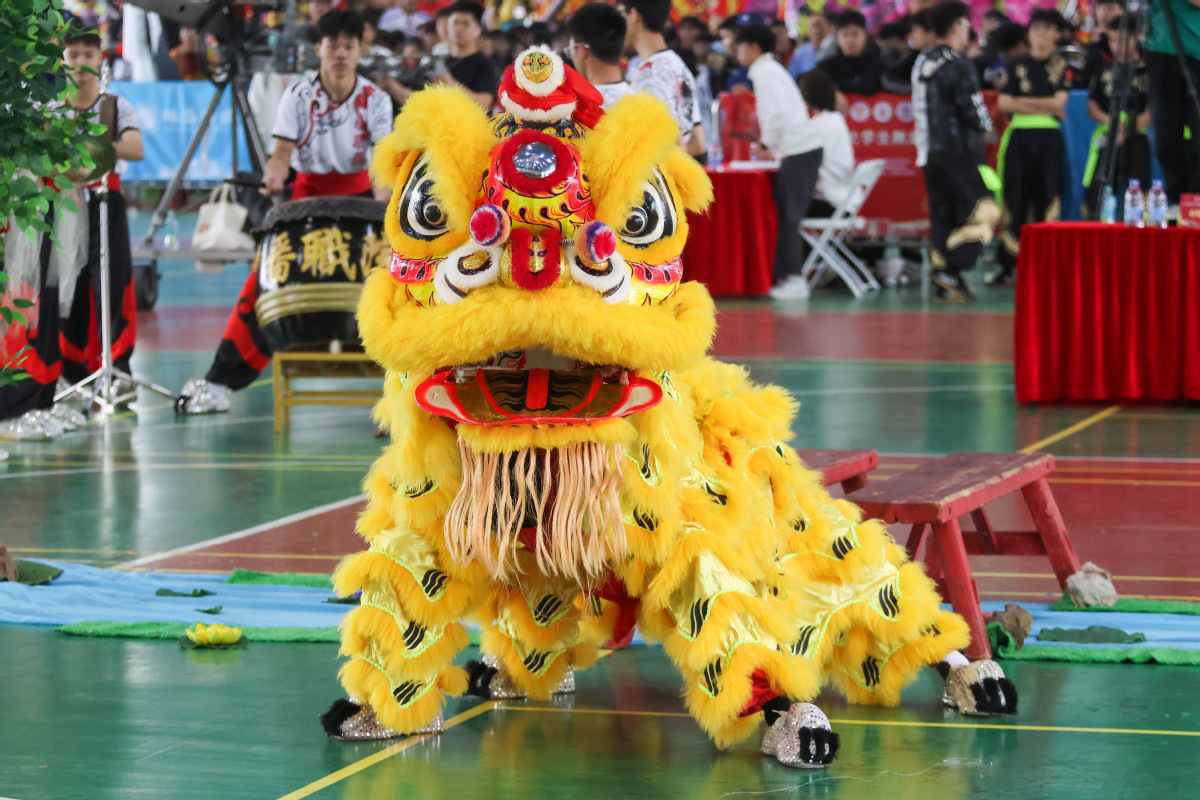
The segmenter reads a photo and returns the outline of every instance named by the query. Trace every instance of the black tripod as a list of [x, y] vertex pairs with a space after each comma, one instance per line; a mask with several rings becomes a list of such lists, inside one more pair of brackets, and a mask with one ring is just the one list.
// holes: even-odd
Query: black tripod
[[[153, 250], [155, 236], [166, 220], [168, 210], [196, 151], [209, 128], [212, 119], [227, 89], [232, 92], [232, 175], [237, 175], [239, 117], [246, 136], [253, 171], [260, 174], [267, 159], [265, 146], [254, 120], [248, 97], [248, 89], [252, 75], [247, 47], [245, 24], [232, 11], [227, 2], [200, 3], [188, 2], [162, 2], [158, 0], [137, 0], [136, 5], [158, 12], [197, 29], [212, 31], [221, 42], [221, 63], [213, 77], [214, 84], [217, 88], [179, 166], [154, 212], [143, 246]], [[266, 3], [265, 7], [274, 8], [276, 3]]]
[[[1137, 91], [1136, 79], [1142, 56], [1139, 52], [1131, 61], [1123, 62], [1121, 56], [1127, 42], [1140, 40], [1144, 24], [1140, 0], [1130, 0], [1126, 14], [1122, 18], [1117, 38], [1109, 44], [1113, 54], [1112, 73], [1112, 86], [1109, 102], [1109, 117], [1111, 121], [1101, 153], [1102, 159], [1098, 166], [1098, 176], [1101, 181], [1099, 198], [1104, 198], [1106, 188], [1118, 198], [1118, 209], [1123, 207], [1118, 182], [1121, 177], [1128, 179], [1131, 173], [1134, 146], [1133, 141], [1138, 132], [1136, 116], [1129, 117]], [[1092, 213], [1099, 213], [1101, 209], [1095, 208]]]

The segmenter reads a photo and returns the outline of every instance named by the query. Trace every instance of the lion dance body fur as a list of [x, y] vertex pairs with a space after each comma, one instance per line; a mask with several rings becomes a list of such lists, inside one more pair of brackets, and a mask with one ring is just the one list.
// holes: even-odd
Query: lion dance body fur
[[[805, 701], [831, 680], [854, 702], [893, 704], [919, 668], [968, 643], [966, 623], [940, 608], [934, 585], [876, 521], [864, 521], [852, 503], [831, 498], [786, 444], [796, 405], [782, 389], [751, 383], [744, 369], [706, 357], [716, 326], [712, 300], [701, 284], [681, 281], [680, 255], [689, 229], [685, 212], [705, 209], [712, 196], [706, 174], [677, 147], [678, 130], [664, 107], [648, 96], [625, 97], [603, 115], [510, 112], [491, 118], [458, 90], [431, 88], [412, 96], [373, 158], [374, 180], [394, 189], [385, 226], [394, 252], [391, 269], [369, 275], [358, 312], [365, 350], [388, 370], [376, 416], [392, 438], [364, 482], [369, 502], [357, 525], [369, 548], [341, 563], [333, 581], [339, 594], [363, 593], [342, 627], [342, 683], [352, 699], [371, 706], [381, 723], [399, 731], [419, 730], [467, 686], [467, 673], [452, 662], [469, 641], [464, 619], [481, 624], [483, 652], [498, 658], [513, 684], [531, 698], [547, 698], [570, 668], [588, 668], [632, 597], [643, 636], [662, 643], [681, 676], [687, 709], [720, 747], [749, 736], [763, 715], [747, 713], [757, 686]], [[515, 83], [537, 93], [528, 61]]]

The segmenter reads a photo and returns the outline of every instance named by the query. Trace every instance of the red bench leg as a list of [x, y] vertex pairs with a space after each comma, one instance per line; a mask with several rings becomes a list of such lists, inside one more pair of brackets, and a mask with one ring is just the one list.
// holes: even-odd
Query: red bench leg
[[1042, 478], [1025, 486], [1021, 490], [1045, 549], [1061, 587], [1065, 588], [1068, 577], [1081, 569], [1081, 565], [1070, 541], [1066, 528], [1046, 480]]
[[977, 591], [962, 538], [962, 531], [956, 518], [946, 522], [933, 524], [933, 531], [939, 552], [943, 576], [949, 601], [956, 612], [965, 618], [971, 631], [972, 640], [965, 654], [972, 659], [990, 658], [991, 654]]
[[866, 487], [868, 483], [867, 473], [862, 473], [847, 478], [841, 482], [842, 489], [845, 495], [849, 495], [853, 492]]
[[[928, 526], [924, 523], [917, 523], [912, 526], [910, 534], [906, 544], [906, 548], [910, 561], [917, 561], [922, 546], [926, 540], [928, 532]], [[927, 561], [930, 553], [927, 547]]]

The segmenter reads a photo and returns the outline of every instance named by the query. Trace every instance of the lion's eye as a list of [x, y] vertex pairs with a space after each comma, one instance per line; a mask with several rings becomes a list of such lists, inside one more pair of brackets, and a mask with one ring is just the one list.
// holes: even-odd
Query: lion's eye
[[643, 198], [641, 203], [630, 210], [620, 229], [620, 236], [623, 241], [636, 248], [647, 248], [662, 239], [673, 235], [676, 229], [676, 210], [662, 174], [656, 171], [653, 180], [643, 185]]
[[423, 156], [415, 166], [404, 188], [398, 207], [398, 215], [403, 233], [411, 238], [428, 241], [439, 237], [448, 231], [446, 213], [440, 201], [433, 193], [433, 179], [428, 174], [428, 162]]

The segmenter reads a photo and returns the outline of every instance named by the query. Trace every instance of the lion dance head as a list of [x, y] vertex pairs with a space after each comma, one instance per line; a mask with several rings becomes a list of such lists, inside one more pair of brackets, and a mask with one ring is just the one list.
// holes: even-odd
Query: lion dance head
[[454, 493], [443, 520], [448, 555], [458, 564], [478, 562], [496, 579], [522, 570], [522, 550], [545, 572], [599, 580], [613, 559], [625, 558], [626, 542], [622, 497], [624, 464], [651, 469], [635, 451], [640, 420], [674, 391], [670, 374], [704, 357], [715, 327], [711, 299], [700, 285], [682, 283], [681, 253], [689, 230], [685, 211], [703, 209], [712, 197], [704, 170], [677, 147], [679, 131], [664, 106], [649, 96], [630, 95], [603, 113], [597, 91], [545, 47], [521, 53], [501, 84], [502, 113], [491, 118], [457, 89], [430, 88], [413, 96], [376, 150], [371, 170], [377, 183], [393, 188], [385, 225], [393, 249], [390, 270], [370, 276], [358, 314], [364, 347], [390, 372], [380, 417], [392, 429], [398, 449], [421, 448], [429, 492]]

